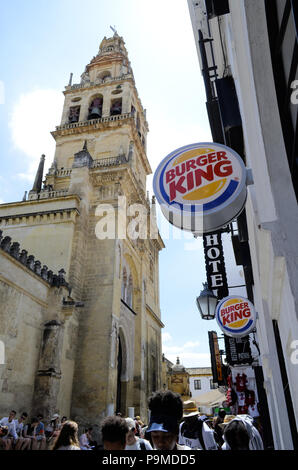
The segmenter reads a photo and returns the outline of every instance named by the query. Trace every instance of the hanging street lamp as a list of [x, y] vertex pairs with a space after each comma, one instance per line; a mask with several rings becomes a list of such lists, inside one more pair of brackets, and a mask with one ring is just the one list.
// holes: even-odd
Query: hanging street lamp
[[207, 283], [203, 283], [204, 288], [201, 292], [199, 297], [197, 297], [196, 301], [198, 309], [203, 320], [213, 320], [215, 317], [215, 311], [218, 300], [217, 298], [209, 288]]

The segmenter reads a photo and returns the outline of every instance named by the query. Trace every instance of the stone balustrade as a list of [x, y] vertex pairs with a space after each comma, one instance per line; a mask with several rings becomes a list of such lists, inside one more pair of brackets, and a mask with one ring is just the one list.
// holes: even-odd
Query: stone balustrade
[[60, 197], [64, 197], [68, 195], [68, 190], [54, 190], [56, 191], [46, 189], [42, 189], [39, 193], [37, 192], [30, 191], [29, 195], [28, 200], [34, 200], [43, 199]]
[[71, 175], [72, 169], [70, 168], [66, 168], [68, 169], [57, 169], [54, 174], [55, 176], [60, 177], [69, 177]]
[[120, 114], [104, 117], [103, 117], [96, 119], [92, 119], [84, 121], [80, 121], [73, 123], [68, 123], [58, 126], [56, 126], [56, 131], [81, 127], [94, 125], [101, 124], [106, 122], [110, 122], [124, 120], [133, 117], [133, 113], [128, 113]]
[[91, 168], [105, 167], [112, 166], [120, 165], [128, 162], [125, 155], [119, 155], [119, 156], [103, 158], [96, 160], [93, 161]]
[[97, 86], [101, 84], [106, 85], [107, 83], [111, 83], [128, 79], [129, 78], [133, 78], [133, 76], [130, 72], [129, 74], [123, 74], [122, 76], [116, 77], [107, 77], [103, 80], [101, 79], [97, 80], [94, 82], [89, 81], [85, 81], [84, 83], [69, 85], [64, 88], [67, 90], [75, 90], [82, 89], [88, 87]]

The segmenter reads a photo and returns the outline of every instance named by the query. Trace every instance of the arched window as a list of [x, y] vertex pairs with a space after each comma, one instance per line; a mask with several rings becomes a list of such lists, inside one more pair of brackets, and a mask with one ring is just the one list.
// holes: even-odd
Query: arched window
[[88, 120], [93, 119], [97, 119], [102, 117], [103, 98], [101, 94], [93, 99], [90, 105], [88, 112], [89, 112], [88, 116]]
[[121, 298], [125, 301], [126, 301], [127, 283], [127, 274], [125, 266], [123, 269], [122, 279], [121, 294]]

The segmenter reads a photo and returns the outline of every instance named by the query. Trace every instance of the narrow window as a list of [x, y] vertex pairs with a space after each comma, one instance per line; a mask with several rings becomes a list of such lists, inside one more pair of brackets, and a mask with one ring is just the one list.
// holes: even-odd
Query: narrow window
[[201, 390], [201, 380], [194, 380], [194, 389], [197, 390]]
[[132, 309], [133, 303], [133, 283], [131, 274], [130, 273], [128, 281], [127, 298], [126, 302]]
[[126, 268], [124, 268], [123, 271], [122, 282], [121, 293], [121, 297], [125, 302], [126, 297], [127, 283], [127, 277]]

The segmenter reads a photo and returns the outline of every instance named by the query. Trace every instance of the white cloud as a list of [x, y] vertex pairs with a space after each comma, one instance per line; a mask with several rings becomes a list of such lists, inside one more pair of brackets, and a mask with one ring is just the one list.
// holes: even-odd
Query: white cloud
[[199, 346], [200, 343], [197, 341], [195, 342], [189, 341], [185, 343], [183, 347], [185, 349], [191, 349]]
[[171, 337], [170, 333], [166, 332], [162, 332], [162, 342], [164, 343], [172, 340], [172, 335]]
[[200, 341], [186, 341], [183, 345], [173, 344], [173, 339], [169, 332], [164, 332], [162, 335], [162, 342], [163, 346], [162, 350], [168, 360], [175, 364], [178, 356], [181, 363], [186, 367], [210, 367], [210, 353], [203, 353], [199, 352]]
[[63, 94], [55, 90], [47, 89], [48, 90], [38, 89], [21, 95], [19, 99], [14, 105], [10, 121], [11, 135], [14, 147], [25, 154], [27, 162], [27, 171], [18, 174], [19, 178], [32, 181], [34, 177], [41, 154], [46, 154], [46, 166], [50, 166], [52, 161], [55, 149], [55, 142], [50, 133], [59, 122], [62, 110], [63, 102]]
[[[193, 367], [211, 367], [210, 354], [206, 353], [184, 352], [180, 352], [178, 355], [179, 356], [180, 364], [182, 364], [186, 367], [188, 368]], [[165, 354], [165, 357], [169, 360], [174, 364], [176, 363], [177, 355], [177, 354], [166, 353], [167, 352], [163, 351]]]

